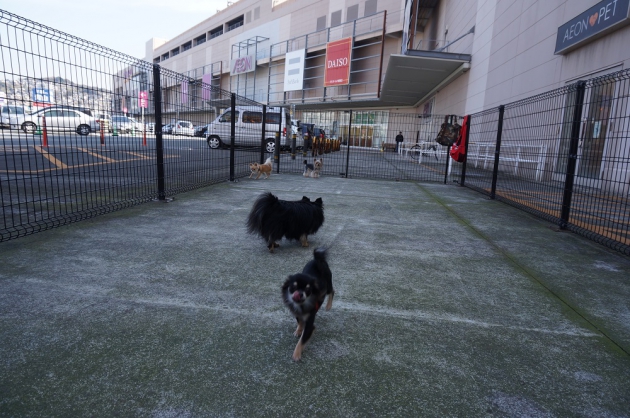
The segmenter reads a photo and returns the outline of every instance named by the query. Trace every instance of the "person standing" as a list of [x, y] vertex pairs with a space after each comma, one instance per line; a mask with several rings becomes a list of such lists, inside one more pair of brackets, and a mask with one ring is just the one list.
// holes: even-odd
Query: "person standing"
[[404, 140], [402, 133], [402, 131], [400, 131], [398, 135], [395, 138], [396, 143], [395, 152], [399, 153], [400, 145]]

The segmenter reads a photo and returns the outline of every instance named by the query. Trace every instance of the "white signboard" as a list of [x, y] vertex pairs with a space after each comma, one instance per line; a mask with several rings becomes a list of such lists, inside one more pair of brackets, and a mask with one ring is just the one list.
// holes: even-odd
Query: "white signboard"
[[286, 53], [285, 58], [284, 91], [294, 91], [303, 89], [305, 54], [305, 49], [300, 49], [302, 50], [293, 51]]

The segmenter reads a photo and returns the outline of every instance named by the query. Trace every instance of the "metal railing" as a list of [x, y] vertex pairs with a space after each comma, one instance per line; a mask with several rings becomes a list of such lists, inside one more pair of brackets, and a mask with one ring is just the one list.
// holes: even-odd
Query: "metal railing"
[[[300, 111], [286, 118], [265, 115], [268, 107], [192, 78], [102, 47], [0, 10], [0, 88], [5, 94], [5, 104], [26, 109], [18, 127], [34, 129], [0, 129], [0, 242], [149, 201], [165, 201], [177, 193], [250, 175], [250, 163], [273, 159], [275, 173], [302, 175], [305, 165], [322, 158], [321, 176], [458, 183], [515, 206], [621, 252], [630, 255], [630, 70], [622, 71], [575, 84], [469, 116], [467, 159], [459, 164], [448, 157], [449, 149], [434, 142], [445, 115], [398, 114], [386, 111]], [[156, 124], [152, 132], [143, 125], [121, 130], [118, 126], [98, 125], [85, 114], [87, 130], [75, 121], [46, 119], [43, 108], [56, 109], [64, 114], [90, 108], [94, 114], [127, 115]], [[242, 117], [229, 119], [229, 130], [217, 141], [199, 129], [194, 137], [180, 125], [170, 134], [160, 127], [187, 121], [203, 129], [227, 110]], [[397, 144], [395, 138], [402, 131], [403, 141]], [[298, 123], [302, 130], [292, 134]], [[139, 93], [147, 95], [142, 103]]]
[[556, 224], [559, 228], [573, 231], [626, 254], [630, 253], [630, 72], [626, 70], [583, 81], [529, 98], [471, 115], [466, 167], [460, 179], [461, 184], [518, 207]]

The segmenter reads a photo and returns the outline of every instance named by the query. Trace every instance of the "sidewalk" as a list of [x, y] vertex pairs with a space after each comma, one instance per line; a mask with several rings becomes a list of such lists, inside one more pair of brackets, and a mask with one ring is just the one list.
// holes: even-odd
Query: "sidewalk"
[[[568, 417], [630, 417], [630, 259], [569, 232], [554, 232], [548, 223], [470, 190], [453, 185], [333, 178], [306, 179], [300, 176], [273, 174], [269, 180], [244, 180], [216, 185], [177, 196], [173, 202], [147, 204], [0, 244], [0, 416], [254, 417], [258, 416], [399, 417]], [[299, 273], [316, 246], [327, 246], [336, 294], [332, 310], [318, 313], [317, 328], [299, 363], [292, 362], [295, 322], [280, 300], [280, 286], [287, 274]], [[261, 239], [246, 234], [245, 219], [256, 196], [268, 190], [285, 200], [323, 197], [326, 221], [307, 249], [286, 241], [271, 255]]]

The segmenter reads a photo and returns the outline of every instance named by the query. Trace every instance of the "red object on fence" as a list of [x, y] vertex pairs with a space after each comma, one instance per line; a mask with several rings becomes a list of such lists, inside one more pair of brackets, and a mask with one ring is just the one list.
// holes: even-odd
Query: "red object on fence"
[[42, 146], [44, 147], [48, 147], [48, 143], [47, 130], [46, 125], [45, 116], [42, 116]]
[[469, 126], [469, 114], [464, 117], [461, 130], [460, 128], [460, 133], [456, 142], [450, 149], [450, 154], [451, 158], [457, 162], [464, 162], [466, 158], [465, 150], [466, 146], [467, 133]]
[[101, 145], [103, 145], [105, 144], [104, 131], [104, 119], [101, 119], [100, 124], [100, 139]]

